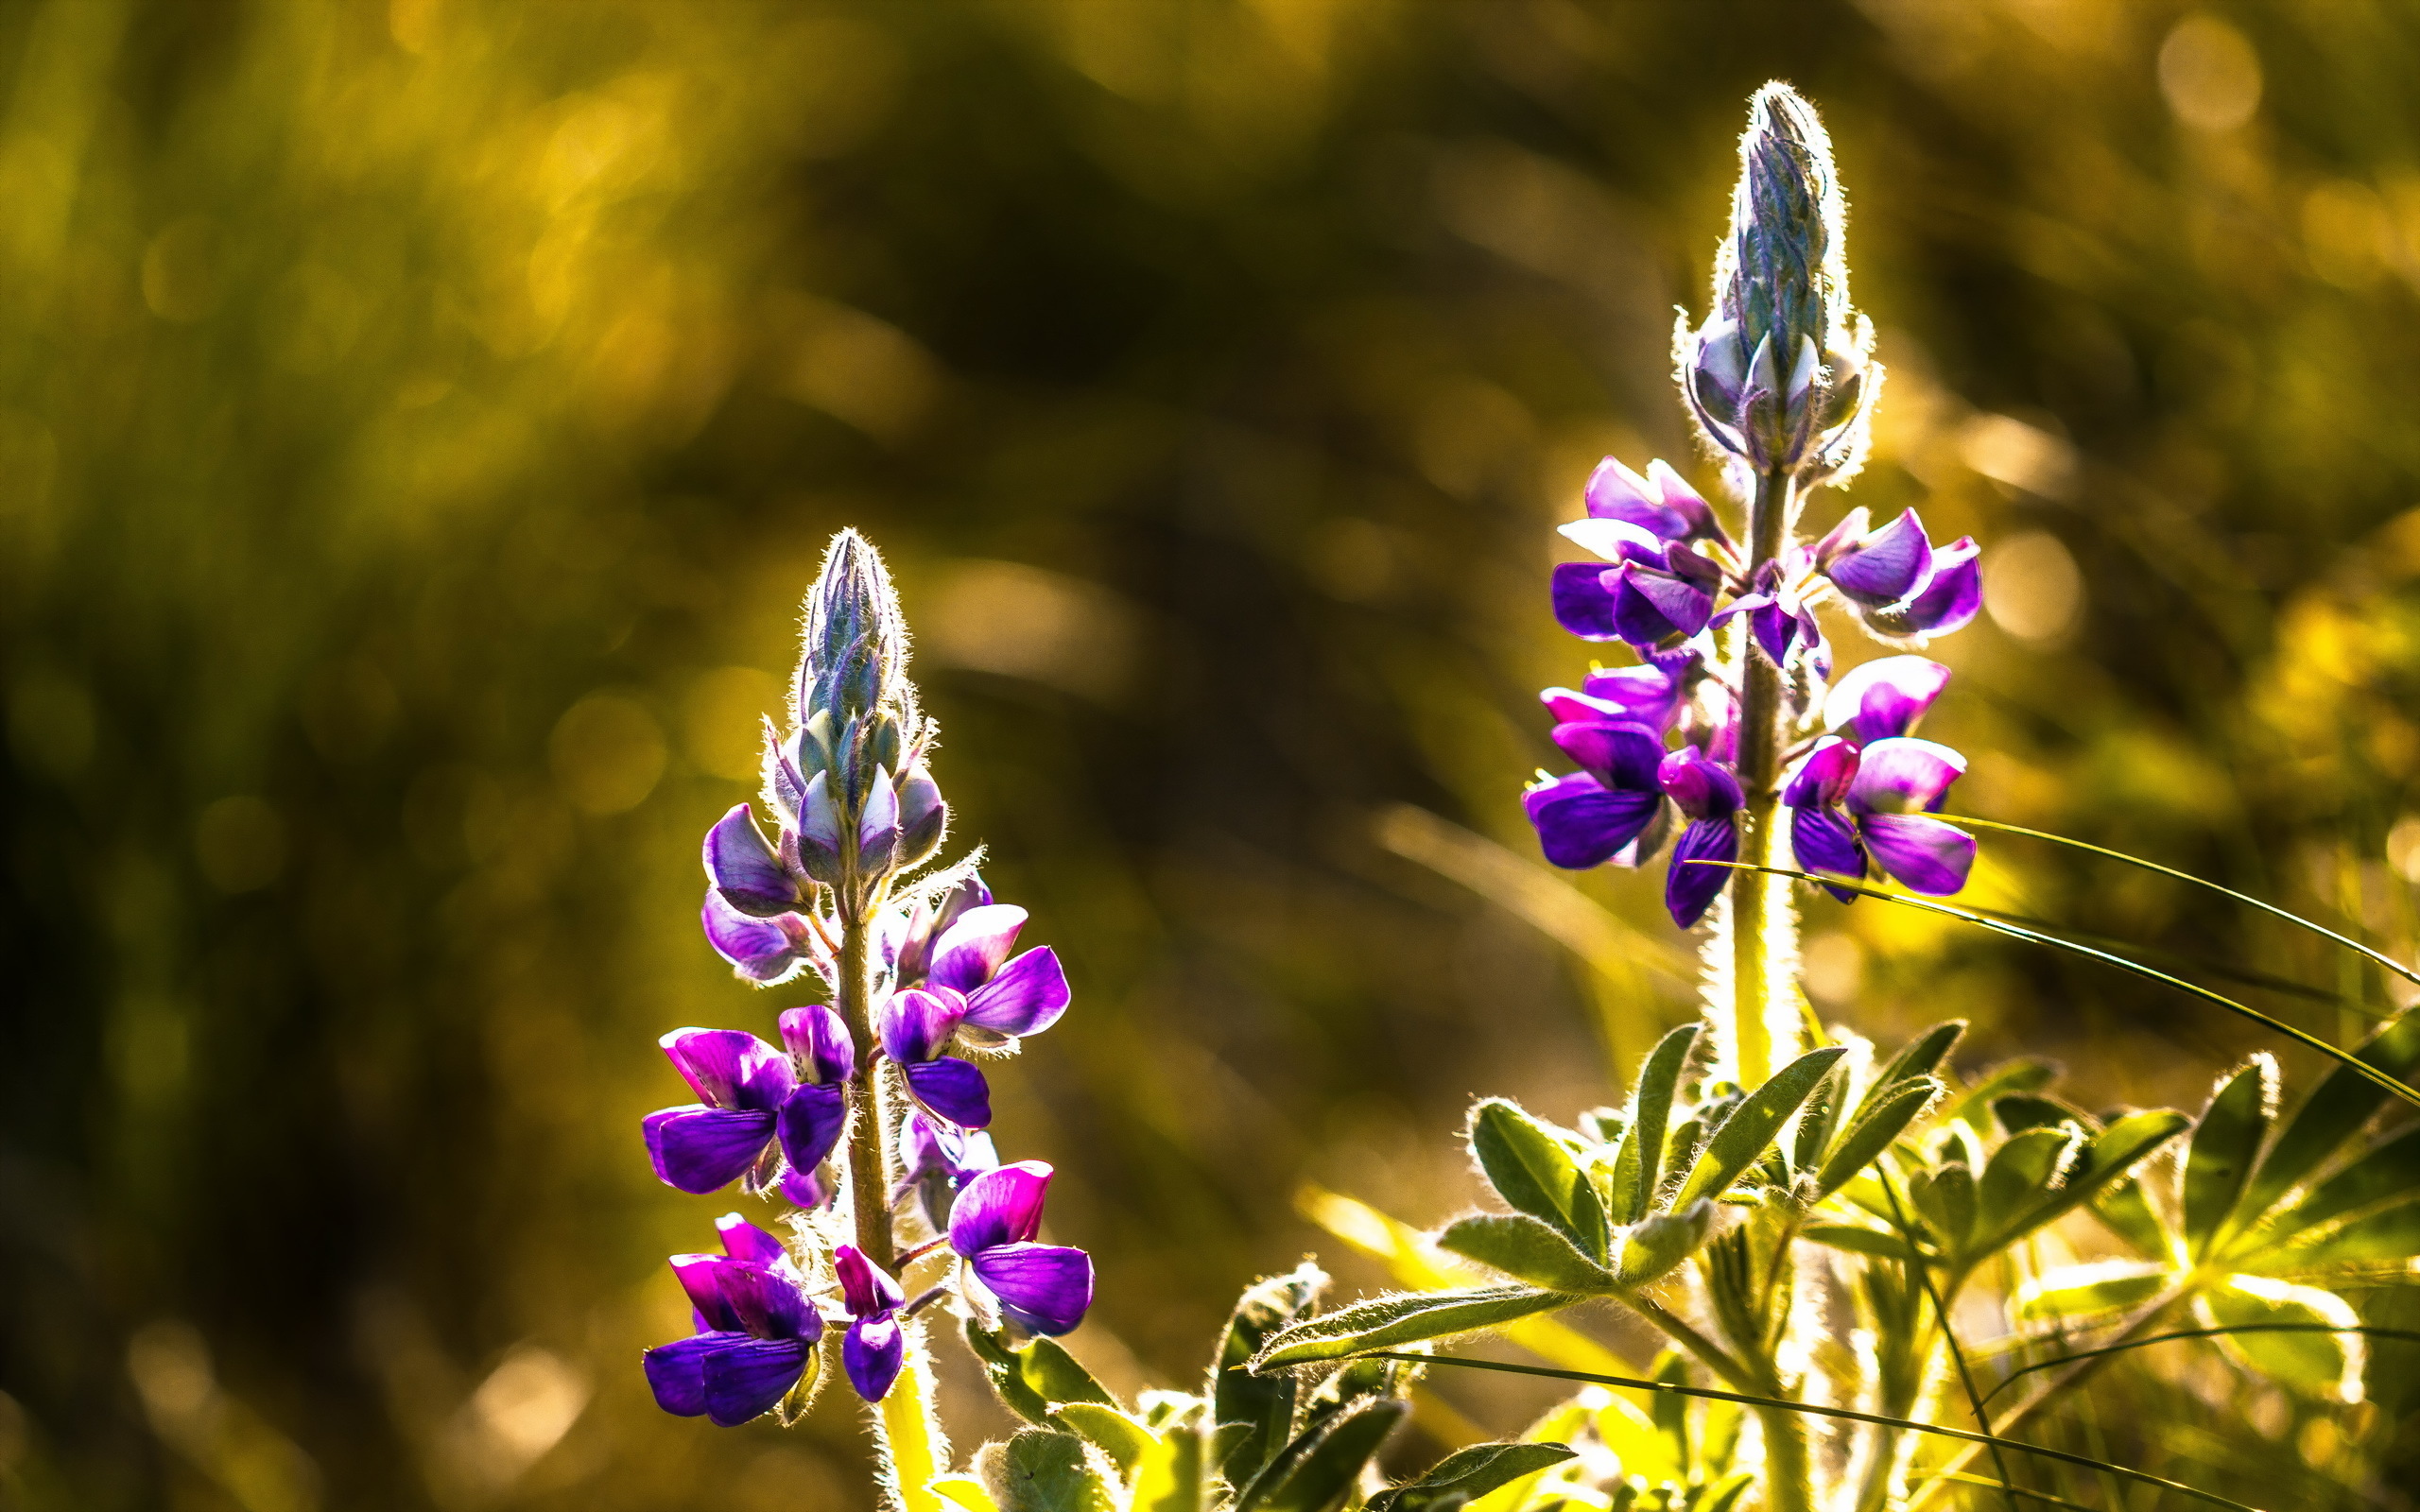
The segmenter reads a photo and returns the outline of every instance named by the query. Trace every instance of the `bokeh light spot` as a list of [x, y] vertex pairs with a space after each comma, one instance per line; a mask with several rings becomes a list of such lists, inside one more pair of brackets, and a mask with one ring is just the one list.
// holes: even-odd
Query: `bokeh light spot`
[[259, 797], [245, 795], [220, 799], [204, 809], [195, 827], [195, 850], [205, 878], [219, 891], [233, 895], [256, 890], [275, 881], [285, 868], [287, 851], [286, 825], [276, 810]]
[[585, 815], [603, 816], [626, 812], [647, 799], [663, 775], [668, 756], [664, 736], [652, 713], [627, 696], [599, 693], [581, 699], [563, 714], [553, 730], [548, 742], [549, 765], [565, 798]]
[[2216, 17], [2197, 15], [2181, 20], [2170, 31], [2158, 52], [2157, 70], [2160, 87], [2171, 110], [2185, 124], [2211, 133], [2234, 130], [2249, 121], [2259, 103], [2264, 84], [2258, 57], [2242, 34]]

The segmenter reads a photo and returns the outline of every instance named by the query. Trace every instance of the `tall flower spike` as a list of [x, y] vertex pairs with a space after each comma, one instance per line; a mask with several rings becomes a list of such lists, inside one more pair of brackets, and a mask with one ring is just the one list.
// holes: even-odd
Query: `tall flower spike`
[[878, 552], [857, 532], [844, 528], [830, 541], [817, 584], [808, 596], [797, 698], [802, 723], [820, 711], [832, 710], [836, 723], [854, 717], [860, 718], [902, 695], [908, 656], [908, 634], [897, 598]]

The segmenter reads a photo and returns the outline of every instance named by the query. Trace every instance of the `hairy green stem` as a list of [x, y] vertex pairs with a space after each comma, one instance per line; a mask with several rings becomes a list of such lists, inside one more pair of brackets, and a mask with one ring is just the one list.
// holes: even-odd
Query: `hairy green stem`
[[877, 896], [860, 914], [843, 916], [835, 990], [836, 1007], [854, 1039], [856, 1058], [856, 1074], [847, 1091], [851, 1113], [848, 1163], [856, 1247], [874, 1264], [894, 1275], [897, 1267], [890, 1204], [889, 1146], [891, 1118], [881, 1074], [879, 1045], [873, 1022], [873, 961], [872, 920], [879, 915], [880, 900]]
[[[1775, 1045], [1772, 1006], [1776, 994], [1790, 990], [1790, 984], [1774, 982], [1774, 964], [1795, 954], [1784, 935], [1796, 929], [1785, 882], [1760, 873], [1735, 881], [1731, 892], [1733, 1041], [1738, 1084], [1752, 1089], [1767, 1081], [1788, 1047]], [[1738, 641], [1739, 727], [1737, 769], [1746, 802], [1737, 819], [1740, 858], [1752, 866], [1773, 866], [1779, 765], [1783, 744], [1783, 692], [1780, 670], [1758, 653], [1744, 624]], [[1785, 470], [1760, 474], [1751, 508], [1748, 569], [1752, 581], [1757, 568], [1780, 556], [1795, 504], [1795, 482]]]

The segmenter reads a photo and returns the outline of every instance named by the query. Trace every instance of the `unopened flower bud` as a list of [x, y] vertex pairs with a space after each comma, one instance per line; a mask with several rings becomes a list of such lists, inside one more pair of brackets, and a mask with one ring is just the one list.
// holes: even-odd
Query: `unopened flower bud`
[[833, 797], [831, 772], [820, 772], [807, 782], [801, 806], [798, 840], [800, 864], [811, 878], [826, 885], [837, 885], [841, 876], [841, 819]]
[[946, 828], [947, 807], [939, 787], [921, 762], [910, 768], [899, 785], [899, 831], [897, 865], [903, 868], [913, 867], [932, 855], [942, 844]]
[[821, 711], [836, 710], [839, 717], [861, 716], [900, 697], [908, 657], [906, 626], [897, 599], [878, 553], [854, 530], [843, 530], [832, 538], [818, 582], [808, 596], [797, 696], [802, 722]]
[[892, 868], [900, 836], [900, 808], [896, 787], [888, 769], [876, 766], [860, 813], [856, 833], [857, 869], [861, 878], [875, 877]]

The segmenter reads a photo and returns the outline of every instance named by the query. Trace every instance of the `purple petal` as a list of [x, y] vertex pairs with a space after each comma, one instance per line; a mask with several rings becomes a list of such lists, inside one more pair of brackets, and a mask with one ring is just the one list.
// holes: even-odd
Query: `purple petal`
[[1971, 869], [1978, 846], [1973, 836], [1944, 820], [1923, 814], [1869, 814], [1859, 818], [1858, 827], [1876, 865], [1913, 891], [1935, 896], [1954, 894], [1962, 888]]
[[1894, 738], [1877, 741], [1864, 747], [1847, 796], [1847, 806], [1855, 813], [1913, 814], [1938, 810], [1952, 783], [1965, 770], [1965, 760], [1958, 751], [1937, 743], [1914, 738]]
[[977, 1279], [998, 1299], [1003, 1314], [1034, 1332], [1054, 1335], [1069, 1332], [1080, 1323], [1093, 1297], [1093, 1263], [1084, 1251], [1073, 1247], [1028, 1243], [1015, 1243], [984, 1249], [969, 1260]]
[[913, 988], [891, 993], [877, 1014], [877, 1031], [886, 1055], [903, 1065], [931, 1060], [954, 1034], [966, 1010], [964, 1000], [953, 991], [947, 995]]
[[704, 1359], [715, 1352], [749, 1342], [744, 1334], [710, 1332], [645, 1350], [642, 1368], [660, 1407], [668, 1413], [685, 1417], [703, 1416], [707, 1410], [703, 1375]]
[[736, 1263], [727, 1256], [705, 1254], [685, 1254], [669, 1257], [668, 1263], [687, 1297], [702, 1330], [744, 1333], [747, 1329], [723, 1290], [723, 1274]]
[[731, 905], [712, 885], [707, 888], [700, 919], [711, 946], [743, 976], [763, 983], [781, 981], [795, 971], [803, 956], [780, 924], [746, 916]]
[[1021, 1037], [1042, 1032], [1057, 1022], [1071, 1002], [1071, 994], [1062, 965], [1053, 949], [1045, 946], [1017, 955], [989, 982], [968, 996], [963, 1023], [1002, 1034]]
[[771, 1111], [717, 1109], [694, 1105], [649, 1113], [643, 1122], [644, 1134], [657, 1176], [668, 1185], [695, 1195], [712, 1193], [738, 1178], [753, 1164], [774, 1134], [775, 1116]]
[[804, 796], [805, 782], [796, 760], [785, 747], [771, 717], [760, 715], [764, 750], [762, 764], [764, 794], [769, 804], [784, 823], [794, 826]]
[[1684, 523], [1690, 537], [1705, 539], [1728, 545], [1728, 538], [1705, 499], [1662, 459], [1651, 461], [1648, 477], [1663, 506]]
[[992, 1120], [988, 1085], [979, 1070], [970, 1062], [951, 1057], [921, 1062], [902, 1064], [910, 1092], [921, 1105], [941, 1117], [967, 1128], [981, 1128]]
[[1037, 1234], [1052, 1169], [1047, 1163], [1028, 1160], [999, 1167], [975, 1177], [959, 1194], [952, 1217], [949, 1236], [951, 1248], [966, 1259], [997, 1246], [1031, 1241]]
[[800, 850], [811, 873], [824, 877], [838, 867], [840, 826], [838, 812], [832, 796], [829, 771], [819, 770], [809, 781], [802, 799], [798, 831]]
[[1824, 571], [1844, 596], [1858, 603], [1876, 608], [1898, 602], [1924, 582], [1931, 568], [1932, 550], [1915, 510], [1908, 509], [1893, 524], [1848, 546], [1824, 565]]
[[1942, 694], [1951, 675], [1948, 667], [1921, 656], [1904, 655], [1877, 659], [1858, 665], [1834, 683], [1825, 700], [1824, 722], [1829, 729], [1843, 730], [1862, 745], [1907, 734]]
[[900, 804], [896, 785], [888, 768], [877, 765], [860, 811], [857, 840], [860, 864], [871, 872], [888, 865], [899, 839]]
[[843, 1244], [834, 1247], [835, 1271], [842, 1289], [844, 1304], [853, 1316], [862, 1319], [902, 1305], [904, 1295], [894, 1279], [872, 1263], [854, 1246]]
[[785, 1157], [793, 1171], [812, 1172], [837, 1146], [847, 1117], [844, 1094], [838, 1084], [801, 1084], [779, 1108], [777, 1132]]
[[716, 1278], [741, 1329], [756, 1338], [813, 1339], [820, 1335], [823, 1321], [790, 1266], [770, 1267], [726, 1261]]
[[1750, 626], [1759, 647], [1776, 666], [1786, 666], [1790, 647], [1800, 627], [1798, 618], [1785, 610], [1776, 599], [1757, 606], [1750, 610]]
[[1599, 464], [1584, 487], [1583, 497], [1589, 515], [1594, 519], [1623, 522], [1665, 540], [1679, 540], [1689, 534], [1692, 523], [1664, 502], [1664, 481], [1668, 477], [1685, 492], [1686, 487], [1660, 461], [1650, 466], [1654, 480], [1642, 476], [1609, 455]]
[[[1865, 857], [1858, 845], [1855, 830], [1846, 818], [1830, 808], [1808, 806], [1791, 809], [1791, 846], [1799, 869], [1861, 879], [1865, 872]], [[1852, 902], [1858, 894], [1824, 884], [1833, 896], [1843, 902]]]
[[835, 1189], [827, 1185], [818, 1171], [812, 1168], [804, 1170], [786, 1164], [778, 1184], [783, 1196], [798, 1207], [809, 1211], [818, 1210], [830, 1203], [837, 1194]]
[[701, 1101], [709, 1107], [761, 1110], [776, 1107], [795, 1080], [788, 1059], [768, 1043], [743, 1031], [682, 1028], [664, 1035], [658, 1042]]
[[1686, 827], [1675, 848], [1667, 880], [1666, 900], [1668, 910], [1681, 928], [1693, 927], [1734, 875], [1726, 867], [1689, 864], [1698, 861], [1736, 862], [1738, 843], [1733, 819], [1726, 817], [1699, 820]]
[[823, 1084], [836, 1083], [850, 1079], [855, 1070], [856, 1049], [852, 1034], [838, 1013], [826, 1005], [811, 1005], [784, 1011], [778, 1022], [784, 1043], [803, 1070], [805, 1081]]
[[1637, 792], [1655, 788], [1657, 769], [1665, 754], [1660, 734], [1645, 725], [1628, 722], [1592, 722], [1558, 724], [1550, 736], [1558, 747], [1605, 787]]
[[853, 1320], [843, 1339], [841, 1352], [844, 1370], [854, 1389], [869, 1403], [884, 1400], [904, 1365], [905, 1337], [895, 1314], [886, 1312], [877, 1316]]
[[1971, 622], [1981, 607], [1982, 595], [1978, 549], [1971, 537], [1963, 537], [1933, 553], [1932, 576], [1928, 584], [1906, 606], [1903, 616], [1918, 634], [1934, 635], [1952, 633]]
[[1011, 954], [1017, 935], [1028, 918], [1026, 909], [1012, 905], [994, 904], [967, 910], [934, 944], [929, 976], [934, 986], [968, 993], [991, 979]]
[[1742, 805], [1744, 798], [1736, 775], [1724, 765], [1691, 747], [1684, 747], [1664, 757], [1657, 777], [1662, 788], [1692, 819], [1725, 819]]
[[1614, 619], [1620, 637], [1634, 645], [1651, 646], [1676, 636], [1685, 638], [1704, 629], [1714, 607], [1710, 593], [1681, 579], [1626, 565], [1606, 575], [1613, 579]]
[[731, 1259], [748, 1263], [765, 1266], [787, 1263], [789, 1259], [786, 1249], [775, 1236], [752, 1224], [735, 1212], [719, 1217], [716, 1223], [727, 1254]]
[[803, 1377], [810, 1345], [796, 1339], [747, 1339], [703, 1353], [700, 1372], [707, 1417], [717, 1426], [732, 1427], [748, 1422], [770, 1410]]
[[1585, 773], [1576, 773], [1530, 789], [1522, 796], [1526, 811], [1539, 836], [1544, 854], [1550, 864], [1567, 869], [1586, 869], [1612, 860], [1648, 827], [1662, 805], [1661, 793], [1609, 790]]
[[1859, 765], [1859, 749], [1854, 742], [1827, 737], [1798, 765], [1783, 790], [1782, 802], [1792, 807], [1836, 806], [1842, 802]]
[[1551, 577], [1550, 595], [1553, 612], [1558, 624], [1568, 632], [1585, 640], [1609, 641], [1622, 638], [1616, 622], [1616, 597], [1603, 580], [1610, 576], [1600, 565], [1592, 563], [1567, 563], [1555, 566]]
[[707, 875], [725, 900], [742, 913], [765, 919], [794, 910], [800, 902], [800, 890], [755, 823], [748, 804], [734, 807], [708, 833], [703, 843], [702, 859]]

